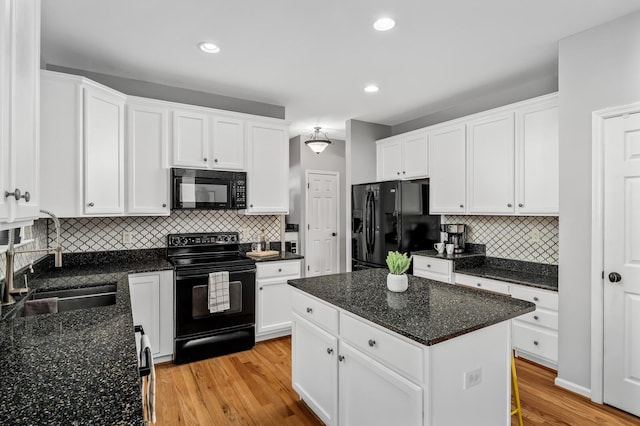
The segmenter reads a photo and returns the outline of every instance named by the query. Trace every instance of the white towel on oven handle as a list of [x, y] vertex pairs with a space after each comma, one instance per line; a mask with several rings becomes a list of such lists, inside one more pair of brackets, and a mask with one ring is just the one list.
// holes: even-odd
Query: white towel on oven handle
[[219, 272], [214, 272], [209, 274], [208, 287], [208, 304], [209, 312], [212, 313], [222, 312], [230, 309], [229, 282], [229, 275], [228, 271], [223, 271]]
[[145, 351], [148, 347], [150, 355], [150, 366], [149, 364], [150, 371], [149, 375], [143, 378], [143, 389], [145, 394], [143, 400], [146, 404], [147, 416], [148, 423], [156, 424], [155, 395], [156, 390], [155, 387], [156, 376], [155, 378], [155, 371], [152, 353], [151, 345], [148, 335], [143, 334], [140, 341], [140, 345], [141, 349], [140, 354], [140, 362], [142, 363], [145, 358]]

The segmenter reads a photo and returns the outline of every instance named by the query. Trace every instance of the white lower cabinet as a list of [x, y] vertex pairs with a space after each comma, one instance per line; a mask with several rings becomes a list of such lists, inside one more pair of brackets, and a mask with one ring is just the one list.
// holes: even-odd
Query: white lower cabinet
[[256, 341], [290, 334], [291, 328], [291, 286], [286, 282], [291, 279], [300, 278], [300, 260], [288, 260], [290, 261], [258, 263], [256, 267], [256, 286], [257, 290], [256, 303]]
[[453, 269], [453, 261], [440, 259], [424, 256], [413, 256], [413, 274], [417, 276], [433, 280], [449, 283], [453, 283], [454, 278]]
[[358, 350], [346, 343], [341, 342], [339, 352], [339, 399], [338, 403], [339, 411], [339, 425], [422, 425], [423, 421], [422, 388], [398, 374], [382, 364], [368, 357]]
[[154, 360], [157, 363], [171, 360], [173, 351], [173, 271], [168, 270], [156, 272], [129, 274], [129, 287], [134, 325], [142, 325], [151, 342]]

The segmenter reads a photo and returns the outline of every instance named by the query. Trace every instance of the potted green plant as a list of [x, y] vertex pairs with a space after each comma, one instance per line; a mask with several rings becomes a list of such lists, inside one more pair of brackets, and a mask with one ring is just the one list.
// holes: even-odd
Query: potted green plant
[[408, 280], [406, 272], [409, 268], [412, 258], [408, 257], [406, 253], [401, 253], [397, 251], [393, 252], [389, 251], [386, 260], [386, 262], [390, 272], [387, 276], [387, 287], [390, 291], [399, 292], [404, 292], [408, 287]]

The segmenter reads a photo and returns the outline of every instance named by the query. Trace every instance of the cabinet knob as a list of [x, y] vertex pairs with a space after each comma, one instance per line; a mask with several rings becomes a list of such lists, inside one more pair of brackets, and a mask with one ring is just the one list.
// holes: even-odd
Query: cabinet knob
[[339, 355], [338, 358], [339, 361], [342, 362], [344, 361], [345, 357], [341, 355]]
[[482, 284], [481, 283], [477, 283], [477, 284], [478, 287], [482, 287]]
[[402, 171], [402, 174], [406, 174], [406, 171]]
[[250, 207], [253, 208], [253, 204], [250, 204]]
[[538, 346], [539, 344], [540, 343], [536, 340], [533, 341], [533, 342], [535, 346]]
[[163, 203], [162, 206], [164, 208], [168, 205], [165, 203]]
[[311, 314], [312, 312], [313, 314], [313, 309], [311, 307], [307, 307], [306, 310], [306, 312]]
[[28, 191], [23, 194], [21, 192], [17, 187], [14, 191], [14, 192], [9, 193], [11, 192], [5, 191], [4, 195], [6, 199], [7, 198], [11, 196], [13, 196], [17, 202], [21, 199], [23, 199], [27, 202], [31, 201], [30, 200], [30, 194]]
[[90, 207], [94, 207], [95, 206], [94, 202], [89, 202], [91, 203], [88, 203], [89, 208]]
[[370, 347], [374, 347], [376, 345], [376, 341], [372, 339], [369, 339], [368, 344]]
[[510, 208], [513, 206], [511, 205], [513, 204], [509, 203], [506, 205]]
[[397, 175], [400, 175], [400, 172], [397, 172]]
[[209, 160], [205, 157], [204, 159], [203, 157], [203, 161], [206, 162]]
[[216, 157], [214, 160], [214, 163], [218, 163], [218, 159]]
[[534, 299], [533, 300], [537, 302], [538, 300], [539, 302], [539, 298], [536, 296], [532, 298]]
[[519, 203], [518, 206], [520, 207], [524, 207], [524, 204], [523, 203]]
[[464, 208], [464, 205], [462, 204], [460, 204], [460, 208]]
[[430, 268], [432, 266], [429, 264], [427, 264], [427, 268]]
[[279, 267], [278, 272], [282, 272], [282, 269], [280, 268]]
[[334, 237], [337, 236], [337, 235], [334, 231], [331, 235]]
[[259, 287], [259, 290], [262, 291], [263, 289], [263, 287]]
[[332, 348], [327, 348], [327, 354], [331, 355], [334, 351], [333, 350]]
[[534, 320], [538, 320], [540, 318], [536, 315], [532, 318], [534, 318]]

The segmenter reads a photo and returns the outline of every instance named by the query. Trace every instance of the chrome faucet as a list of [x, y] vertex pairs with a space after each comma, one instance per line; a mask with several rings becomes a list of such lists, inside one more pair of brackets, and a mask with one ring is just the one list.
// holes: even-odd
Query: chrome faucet
[[15, 252], [14, 241], [14, 236], [13, 232], [9, 232], [8, 241], [8, 247], [5, 255], [6, 259], [5, 285], [2, 300], [2, 305], [9, 305], [15, 303], [14, 295], [18, 295], [28, 291], [27, 286], [19, 289], [14, 288], [14, 259], [16, 254], [25, 253], [35, 253], [39, 252], [54, 253], [54, 263], [57, 268], [62, 267], [62, 247], [60, 241], [60, 221], [54, 214], [46, 210], [40, 210], [40, 212], [50, 216], [54, 222], [56, 230], [56, 247], [48, 247], [41, 249], [24, 250], [19, 252]]

